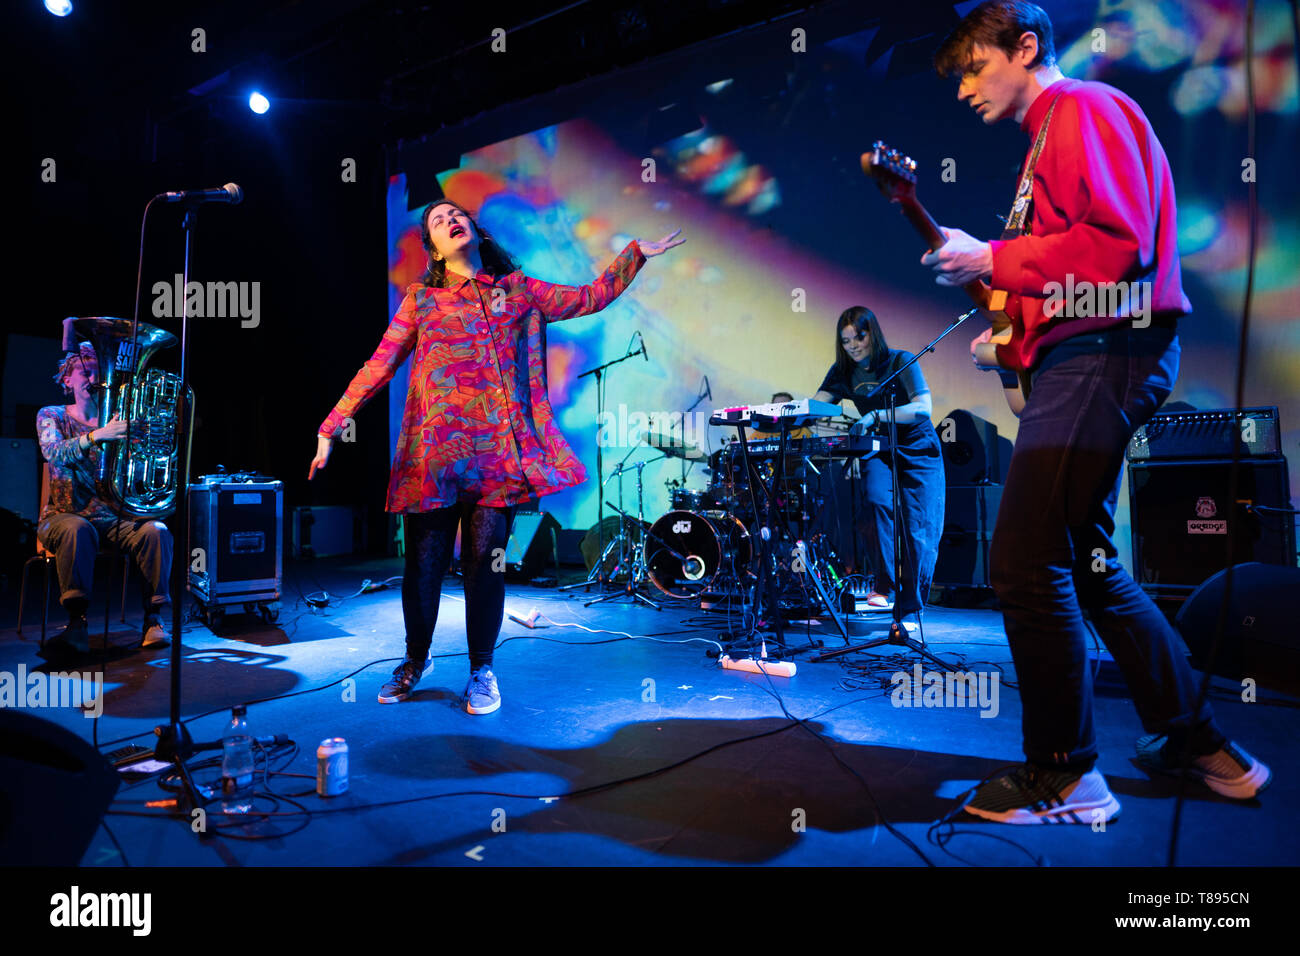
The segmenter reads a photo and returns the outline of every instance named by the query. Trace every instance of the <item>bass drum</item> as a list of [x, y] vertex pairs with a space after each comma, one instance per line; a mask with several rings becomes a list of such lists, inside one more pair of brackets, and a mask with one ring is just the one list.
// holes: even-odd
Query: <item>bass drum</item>
[[739, 519], [724, 513], [704, 513], [676, 510], [667, 513], [654, 523], [645, 537], [646, 564], [651, 582], [667, 596], [680, 599], [692, 599], [714, 586], [720, 577], [739, 576], [752, 560], [752, 548], [749, 534]]

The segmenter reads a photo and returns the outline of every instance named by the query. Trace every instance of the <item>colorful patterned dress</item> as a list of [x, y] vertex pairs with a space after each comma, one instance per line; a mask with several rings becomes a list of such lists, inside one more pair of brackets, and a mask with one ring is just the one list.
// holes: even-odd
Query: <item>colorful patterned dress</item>
[[318, 432], [336, 438], [353, 415], [388, 383], [399, 366], [413, 353], [407, 398], [392, 467], [386, 509], [398, 513], [426, 512], [468, 499], [498, 508], [568, 489], [585, 481], [586, 471], [555, 424], [546, 378], [546, 323], [599, 312], [624, 291], [647, 260], [634, 240], [593, 284], [577, 287], [554, 285], [513, 272], [495, 280], [484, 272], [472, 279], [448, 272], [448, 289], [412, 284], [373, 356], [364, 364]]

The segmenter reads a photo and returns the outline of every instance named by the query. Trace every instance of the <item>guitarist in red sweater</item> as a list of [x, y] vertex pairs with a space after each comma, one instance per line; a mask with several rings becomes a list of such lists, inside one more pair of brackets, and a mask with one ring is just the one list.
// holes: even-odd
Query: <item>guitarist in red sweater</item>
[[971, 344], [977, 366], [1027, 372], [1030, 386], [997, 520], [989, 563], [1020, 685], [1025, 763], [979, 787], [964, 809], [975, 816], [1006, 823], [1093, 823], [1118, 816], [1120, 805], [1095, 767], [1097, 756], [1085, 611], [1126, 679], [1147, 735], [1137, 741], [1139, 764], [1153, 770], [1177, 774], [1188, 751], [1191, 774], [1222, 796], [1250, 800], [1271, 781], [1270, 769], [1225, 738], [1206, 703], [1196, 710], [1198, 687], [1175, 632], [1118, 561], [1111, 535], [1125, 448], [1133, 432], [1156, 411], [1172, 390], [1179, 366], [1178, 319], [1192, 311], [1181, 285], [1173, 181], [1167, 156], [1135, 101], [1106, 84], [1065, 79], [1056, 65], [1051, 22], [1034, 3], [994, 1], [978, 5], [945, 40], [934, 58], [938, 73], [961, 78], [957, 94], [987, 125], [1013, 118], [1031, 143], [1007, 231], [1001, 240], [981, 241], [958, 229], [943, 229], [946, 244], [921, 258], [942, 285], [962, 286], [978, 278], [1005, 292], [1013, 331], [1010, 343], [993, 345], [987, 332]]

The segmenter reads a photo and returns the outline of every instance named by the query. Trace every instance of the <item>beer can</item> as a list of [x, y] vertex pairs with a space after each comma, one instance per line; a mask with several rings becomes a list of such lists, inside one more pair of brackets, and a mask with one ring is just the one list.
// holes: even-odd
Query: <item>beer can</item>
[[317, 793], [324, 798], [344, 794], [348, 789], [348, 745], [343, 737], [335, 737], [324, 740], [317, 749]]

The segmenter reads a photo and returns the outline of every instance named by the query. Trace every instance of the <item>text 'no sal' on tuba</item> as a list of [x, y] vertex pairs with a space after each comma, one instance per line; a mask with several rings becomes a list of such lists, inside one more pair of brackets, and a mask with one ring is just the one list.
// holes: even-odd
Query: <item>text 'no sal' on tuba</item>
[[[99, 422], [104, 425], [117, 416], [130, 424], [124, 440], [105, 443], [100, 465], [100, 484], [124, 513], [139, 519], [159, 519], [174, 512], [179, 479], [176, 419], [181, 382], [180, 375], [146, 367], [154, 352], [177, 344], [174, 334], [141, 322], [133, 343], [131, 320], [105, 317], [83, 317], [71, 322], [78, 336], [89, 341], [96, 352], [99, 370], [98, 400]], [[193, 398], [191, 390], [189, 406], [192, 414]]]

